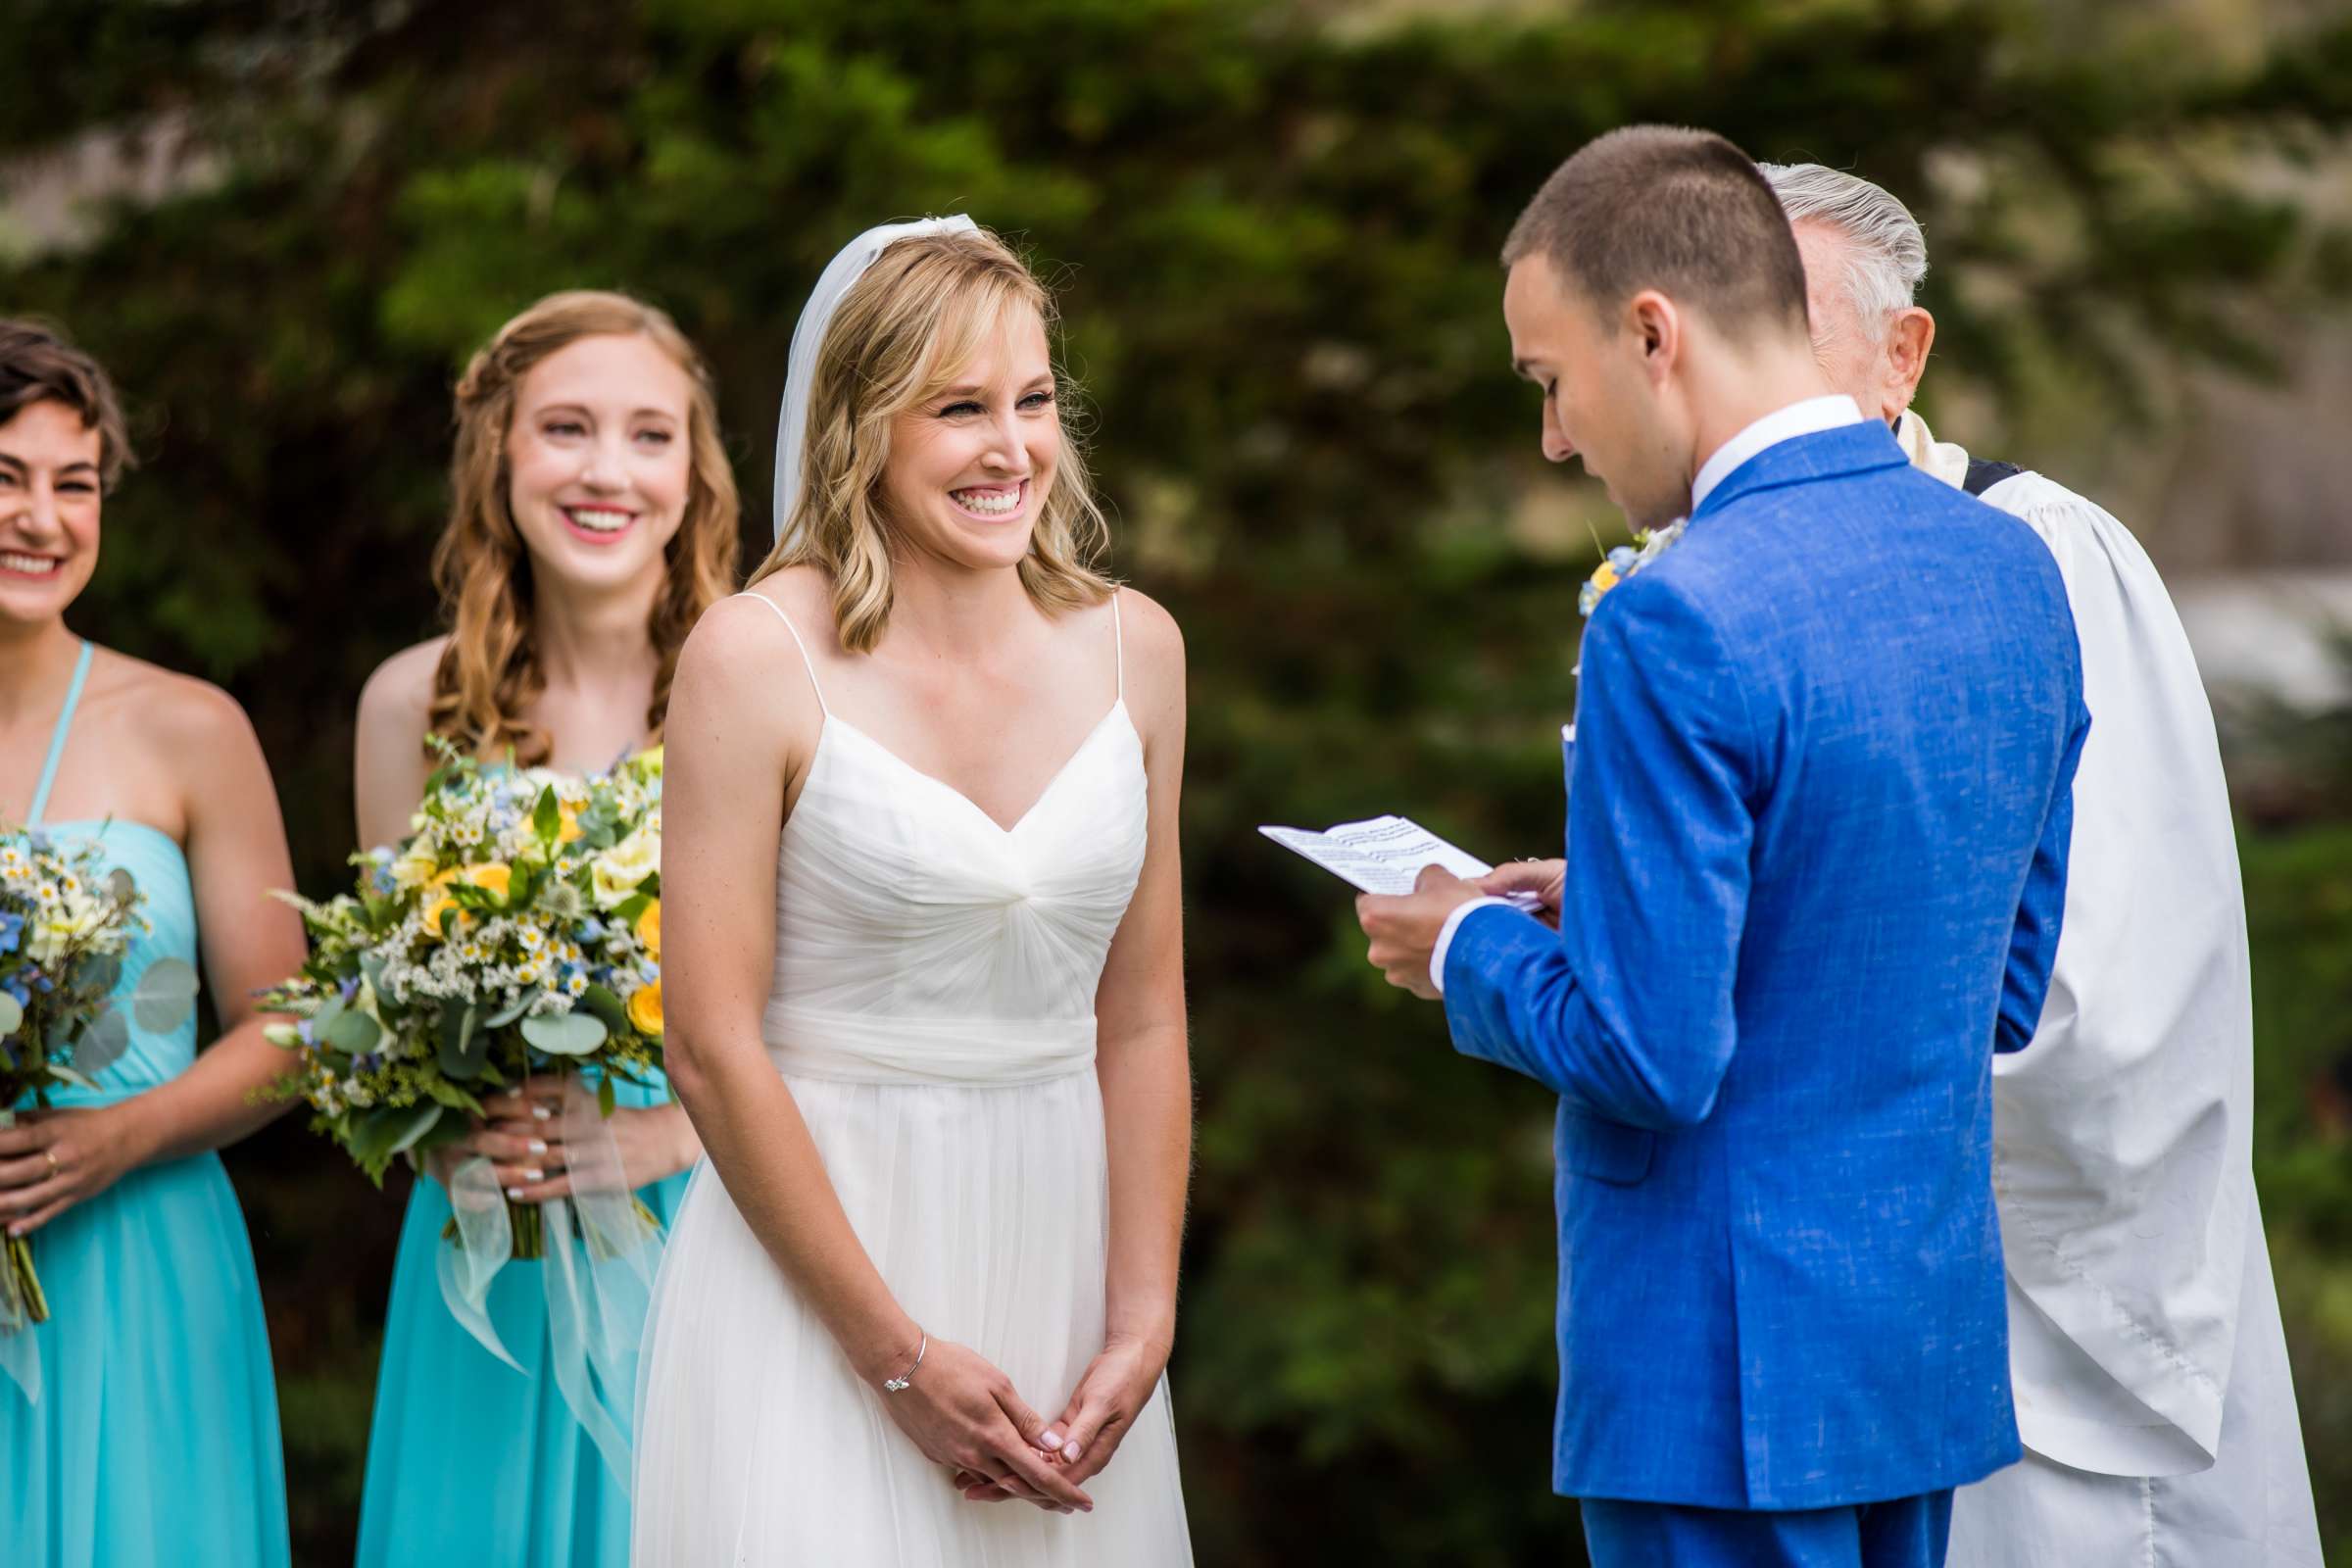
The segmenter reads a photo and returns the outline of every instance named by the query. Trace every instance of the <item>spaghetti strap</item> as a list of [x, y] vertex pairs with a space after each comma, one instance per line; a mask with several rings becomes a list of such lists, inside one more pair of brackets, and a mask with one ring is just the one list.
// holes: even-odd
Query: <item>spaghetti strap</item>
[[1116, 700], [1124, 703], [1123, 625], [1120, 615], [1119, 589], [1113, 588], [1112, 605], [1114, 627], [1114, 672], [1116, 683]]
[[731, 597], [752, 599], [769, 608], [785, 626], [801, 655], [814, 694], [824, 716], [830, 718], [830, 711], [822, 693], [821, 686], [804, 642], [789, 616], [770, 599], [748, 590]]
[[65, 699], [56, 721], [47, 757], [28, 809], [25, 825], [29, 829], [40, 822], [60, 765], [71, 725], [94, 656], [94, 645], [84, 639]]

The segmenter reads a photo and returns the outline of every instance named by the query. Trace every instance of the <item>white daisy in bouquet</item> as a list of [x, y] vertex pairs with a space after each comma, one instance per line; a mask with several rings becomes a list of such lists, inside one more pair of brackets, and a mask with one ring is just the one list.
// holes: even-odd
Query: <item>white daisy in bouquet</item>
[[[400, 1153], [420, 1155], [466, 1137], [485, 1098], [552, 1073], [575, 1073], [610, 1117], [617, 1079], [647, 1084], [662, 1064], [660, 852], [662, 759], [659, 747], [591, 777], [482, 764], [445, 749], [405, 842], [356, 856], [358, 888], [321, 905], [287, 894], [309, 926], [313, 953], [302, 973], [266, 994], [262, 1005], [294, 1018], [267, 1031], [299, 1061], [279, 1089], [311, 1104], [316, 1128], [332, 1136], [376, 1182]], [[510, 1200], [513, 1257], [542, 1256], [541, 1205]], [[640, 1203], [635, 1208], [649, 1234], [657, 1224]]]

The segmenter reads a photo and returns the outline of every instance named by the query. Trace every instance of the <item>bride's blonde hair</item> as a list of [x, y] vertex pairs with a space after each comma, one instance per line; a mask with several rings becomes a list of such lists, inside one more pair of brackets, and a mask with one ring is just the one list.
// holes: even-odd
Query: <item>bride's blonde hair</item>
[[535, 597], [529, 559], [512, 512], [506, 448], [519, 383], [533, 367], [574, 342], [594, 336], [644, 336], [688, 374], [690, 481], [682, 522], [664, 550], [665, 579], [647, 627], [659, 663], [646, 728], [659, 739], [679, 652], [701, 612], [731, 590], [739, 552], [737, 488], [719, 436], [713, 380], [702, 356], [663, 311], [625, 294], [573, 290], [546, 297], [508, 322], [471, 360], [456, 390], [457, 437], [452, 466], [453, 509], [431, 563], [451, 634], [434, 674], [427, 731], [478, 756], [493, 757], [510, 749], [527, 766], [547, 760], [552, 737], [523, 716], [546, 685], [534, 625]]
[[[1051, 292], [999, 237], [985, 229], [906, 238], [889, 246], [844, 297], [819, 346], [811, 380], [799, 494], [780, 533], [779, 543], [752, 575], [754, 583], [789, 565], [815, 565], [829, 579], [839, 643], [851, 652], [869, 652], [885, 630], [894, 604], [889, 522], [882, 498], [892, 423], [899, 416], [945, 391], [1010, 311], [1033, 310], [1051, 333], [1056, 318]], [[1056, 402], [1061, 447], [1054, 477], [1017, 572], [1032, 601], [1050, 612], [1100, 603], [1113, 583], [1094, 566], [1108, 543], [1108, 530], [1065, 412], [1072, 391], [1064, 385]]]

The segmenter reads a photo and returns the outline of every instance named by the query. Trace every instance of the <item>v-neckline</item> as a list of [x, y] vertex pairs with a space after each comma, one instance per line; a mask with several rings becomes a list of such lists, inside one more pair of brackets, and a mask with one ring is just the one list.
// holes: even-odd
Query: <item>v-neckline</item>
[[1076, 763], [1127, 710], [1122, 695], [1110, 707], [1049, 778], [1035, 800], [1009, 826], [999, 820], [959, 788], [912, 764], [880, 741], [852, 722], [826, 711], [820, 731], [819, 750], [821, 754], [825, 732], [838, 728], [849, 731], [906, 773], [948, 795], [1006, 840], [1015, 837], [1052, 796]]

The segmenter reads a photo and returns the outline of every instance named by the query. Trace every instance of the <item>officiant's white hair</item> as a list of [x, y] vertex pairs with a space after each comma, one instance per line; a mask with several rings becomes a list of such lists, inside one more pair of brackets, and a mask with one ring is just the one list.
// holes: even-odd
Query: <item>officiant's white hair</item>
[[1928, 254], [1921, 225], [1905, 206], [1880, 185], [1819, 164], [1776, 165], [1759, 165], [1792, 223], [1811, 220], [1833, 228], [1848, 240], [1845, 286], [1864, 322], [1880, 323], [1915, 303], [1916, 293], [1928, 270]]

